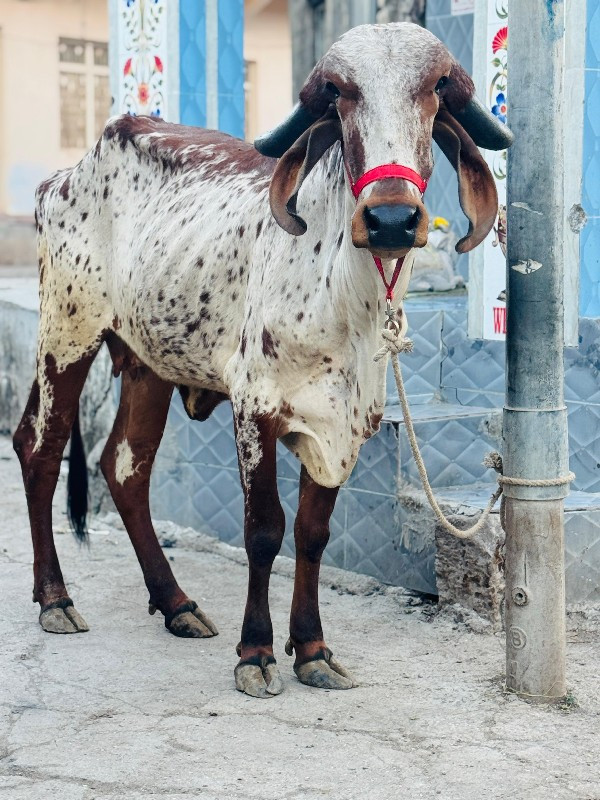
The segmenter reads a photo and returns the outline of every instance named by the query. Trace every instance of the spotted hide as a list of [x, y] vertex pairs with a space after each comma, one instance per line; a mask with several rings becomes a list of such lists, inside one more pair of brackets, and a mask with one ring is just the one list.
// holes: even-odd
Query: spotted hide
[[275, 445], [279, 438], [301, 461], [300, 499], [295, 528], [297, 567], [287, 650], [300, 680], [315, 687], [350, 688], [355, 682], [325, 645], [318, 608], [318, 572], [338, 488], [350, 475], [362, 444], [378, 431], [385, 401], [385, 362], [373, 362], [383, 324], [385, 297], [372, 257], [379, 257], [388, 280], [399, 257], [405, 259], [396, 293], [398, 322], [407, 327], [400, 303], [409, 281], [413, 250], [427, 242], [427, 215], [417, 186], [401, 177], [375, 181], [354, 198], [349, 184], [380, 163], [401, 164], [428, 180], [432, 169], [431, 142], [435, 135], [458, 172], [461, 202], [471, 224], [462, 249], [470, 249], [492, 228], [497, 206], [492, 178], [459, 116], [474, 100], [470, 80], [434, 35], [411, 24], [357, 27], [340, 39], [315, 68], [301, 92], [299, 111], [256, 146], [280, 158], [260, 154], [253, 146], [216, 131], [182, 127], [151, 118], [123, 116], [110, 120], [98, 144], [76, 167], [57, 173], [38, 188], [36, 211], [39, 251], [41, 311], [36, 382], [14, 442], [21, 460], [34, 540], [34, 600], [40, 604], [43, 629], [64, 634], [88, 629], [67, 594], [52, 538], [51, 503], [65, 443], [72, 432], [69, 496], [75, 529], [85, 532], [84, 459], [77, 420], [78, 399], [89, 368], [101, 344], [106, 341], [122, 385], [118, 415], [100, 463], [138, 557], [149, 592], [151, 613], [161, 610], [168, 630], [183, 637], [214, 636], [216, 627], [178, 585], [156, 539], [148, 508], [149, 474], [162, 435], [173, 387], [178, 387], [190, 418], [205, 419], [220, 400], [232, 402], [245, 507], [245, 539], [249, 563], [249, 589], [235, 676], [237, 688], [257, 697], [271, 697], [283, 688], [273, 654], [273, 636], [267, 599], [270, 569], [283, 537], [284, 515], [277, 495]]

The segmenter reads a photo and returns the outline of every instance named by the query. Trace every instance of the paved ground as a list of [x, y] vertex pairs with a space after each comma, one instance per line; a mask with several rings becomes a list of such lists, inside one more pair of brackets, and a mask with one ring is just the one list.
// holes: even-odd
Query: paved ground
[[[178, 640], [166, 632], [160, 619], [146, 614], [147, 596], [127, 536], [113, 525], [96, 521], [90, 550], [79, 548], [68, 533], [56, 535], [62, 565], [75, 602], [92, 628], [89, 633], [72, 636], [47, 635], [37, 624], [36, 608], [31, 602], [31, 549], [18, 467], [6, 440], [0, 440], [0, 581], [2, 601], [0, 671], [0, 798], [10, 800], [71, 800], [160, 798], [164, 800], [262, 798], [360, 800], [413, 799], [472, 800], [509, 798], [519, 800], [598, 800], [600, 796], [600, 646], [595, 619], [580, 615], [580, 630], [569, 634], [569, 683], [578, 706], [554, 709], [530, 706], [502, 692], [503, 637], [475, 635], [454, 615], [436, 615], [434, 607], [397, 590], [378, 586], [375, 582], [327, 569], [321, 605], [330, 647], [361, 680], [362, 687], [346, 692], [323, 692], [298, 684], [283, 650], [292, 587], [289, 562], [280, 559], [271, 587], [277, 652], [287, 686], [283, 695], [269, 700], [253, 700], [235, 691], [232, 674], [244, 603], [246, 572], [242, 553], [208, 538], [167, 525], [161, 529], [176, 544], [169, 552], [182, 585], [216, 621], [222, 634], [213, 640]], [[57, 528], [65, 528], [65, 519], [56, 509]]]

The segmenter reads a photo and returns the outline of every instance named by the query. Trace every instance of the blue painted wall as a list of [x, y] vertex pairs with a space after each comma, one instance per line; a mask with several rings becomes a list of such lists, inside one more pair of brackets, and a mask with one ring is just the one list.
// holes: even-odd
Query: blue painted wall
[[205, 126], [206, 120], [206, 52], [205, 3], [198, 0], [180, 0], [179, 7], [179, 47], [180, 69], [180, 120], [182, 124], [200, 126]]
[[[244, 135], [244, 74], [243, 41], [244, 13], [243, 0], [218, 0], [217, 6], [218, 28], [218, 128], [242, 139]], [[183, 124], [201, 126], [207, 125], [206, 46], [206, 0], [179, 0], [180, 103], [180, 120]]]
[[219, 104], [219, 129], [238, 137], [244, 138], [244, 69], [243, 46], [244, 13], [243, 0], [218, 0], [218, 45], [219, 61], [218, 82]]
[[597, 0], [588, 0], [586, 50], [585, 95], [583, 160], [583, 196], [582, 203], [589, 220], [581, 233], [580, 311], [581, 316], [592, 317], [600, 317], [600, 5]]

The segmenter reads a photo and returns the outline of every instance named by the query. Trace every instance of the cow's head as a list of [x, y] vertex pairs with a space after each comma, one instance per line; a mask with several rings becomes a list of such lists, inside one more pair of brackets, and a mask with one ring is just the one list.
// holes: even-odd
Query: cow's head
[[[300, 92], [300, 101], [288, 119], [254, 143], [262, 154], [280, 158], [271, 181], [270, 197], [272, 211], [279, 225], [294, 236], [305, 232], [306, 224], [295, 208], [301, 183], [333, 142], [340, 140], [350, 188], [362, 175], [381, 165], [402, 165], [428, 181], [433, 167], [431, 144], [434, 138], [457, 171], [461, 206], [469, 221], [469, 232], [456, 244], [458, 252], [468, 252], [483, 240], [493, 226], [499, 206], [493, 177], [476, 146], [500, 151], [511, 144], [512, 133], [476, 100], [472, 80], [438, 39], [428, 31], [410, 23], [358, 26], [342, 36], [316, 65]], [[388, 177], [369, 183], [359, 192], [352, 220], [352, 244], [382, 258], [399, 258], [413, 247], [423, 247], [427, 242], [428, 219], [419, 187], [406, 178]]]

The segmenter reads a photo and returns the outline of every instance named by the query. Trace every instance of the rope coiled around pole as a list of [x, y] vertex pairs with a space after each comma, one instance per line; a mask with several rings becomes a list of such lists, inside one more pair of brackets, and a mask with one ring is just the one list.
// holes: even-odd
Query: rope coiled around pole
[[505, 531], [505, 521], [503, 487], [505, 485], [538, 487], [567, 485], [574, 480], [575, 474], [571, 471], [565, 476], [548, 479], [531, 479], [507, 477], [503, 475], [503, 466], [502, 457], [498, 452], [492, 451], [484, 458], [483, 465], [498, 472], [498, 488], [492, 495], [489, 501], [476, 523], [467, 529], [458, 528], [446, 516], [437, 502], [429, 481], [425, 465], [417, 442], [398, 357], [402, 352], [413, 352], [413, 342], [402, 336], [400, 330], [396, 325], [382, 331], [384, 344], [373, 357], [376, 362], [390, 354], [398, 393], [409, 443], [427, 499], [438, 521], [445, 530], [460, 539], [469, 539], [474, 537], [485, 525], [498, 499], [502, 496], [500, 511], [500, 522]]

